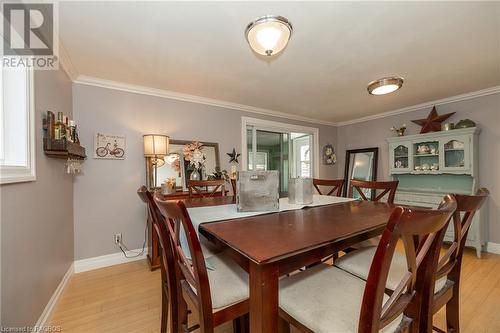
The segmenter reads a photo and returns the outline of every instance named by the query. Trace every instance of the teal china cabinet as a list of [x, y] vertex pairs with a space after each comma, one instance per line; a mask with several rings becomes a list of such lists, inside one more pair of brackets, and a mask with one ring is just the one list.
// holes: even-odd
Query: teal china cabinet
[[[478, 188], [478, 138], [480, 131], [477, 127], [460, 129], [399, 137], [387, 138], [389, 150], [389, 171], [392, 178], [399, 181], [395, 202], [399, 204], [436, 208], [447, 193], [474, 194]], [[485, 243], [484, 227], [481, 212], [477, 212], [467, 237], [466, 246], [475, 247], [478, 258], [480, 257], [482, 248]], [[453, 241], [453, 226], [450, 225], [445, 237], [445, 241]]]

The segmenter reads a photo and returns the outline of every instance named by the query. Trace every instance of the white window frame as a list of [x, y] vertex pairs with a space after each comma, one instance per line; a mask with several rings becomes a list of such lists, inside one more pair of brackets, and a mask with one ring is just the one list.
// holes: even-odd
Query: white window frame
[[[311, 163], [313, 163], [313, 178], [319, 178], [319, 129], [314, 127], [310, 127], [261, 119], [243, 116], [241, 118], [241, 141], [242, 161], [241, 170], [247, 171], [248, 163], [247, 126], [253, 126], [254, 130], [263, 130], [274, 131], [282, 133], [288, 133], [289, 135], [293, 132], [300, 133], [309, 134], [313, 137], [312, 142], [313, 148], [311, 151]], [[256, 146], [255, 142], [251, 146]], [[255, 141], [255, 134], [253, 137]], [[289, 148], [291, 150], [291, 144]]]
[[[16, 183], [19, 182], [36, 181], [35, 146], [35, 112], [34, 89], [34, 73], [32, 69], [28, 69], [26, 72], [27, 78], [27, 93], [25, 97], [27, 101], [26, 105], [28, 106], [26, 111], [27, 127], [27, 133], [28, 137], [26, 141], [27, 143], [27, 163], [23, 166], [12, 166], [0, 164], [0, 184]], [[3, 117], [3, 105], [1, 105], [0, 111]], [[6, 135], [6, 131], [2, 130], [1, 134]], [[1, 137], [2, 143], [4, 143], [5, 139]], [[3, 104], [5, 96], [2, 97], [2, 102]]]
[[[309, 165], [310, 173], [312, 173], [311, 164], [312, 163], [311, 158], [311, 143], [309, 139], [309, 136], [303, 136], [305, 137], [301, 137], [293, 139], [292, 138], [293, 157], [295, 161], [294, 170], [291, 172], [298, 176], [300, 175], [302, 177], [301, 172], [302, 174], [302, 163], [310, 164]], [[309, 159], [308, 161], [304, 160], [302, 160], [301, 148], [305, 146], [309, 146]]]

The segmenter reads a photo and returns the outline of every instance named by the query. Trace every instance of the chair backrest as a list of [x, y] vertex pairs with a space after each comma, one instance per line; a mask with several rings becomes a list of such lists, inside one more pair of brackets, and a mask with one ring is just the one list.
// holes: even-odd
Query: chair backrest
[[[180, 285], [189, 308], [198, 312], [199, 323], [201, 327], [213, 327], [212, 303], [208, 275], [202, 250], [196, 231], [189, 216], [187, 209], [182, 201], [164, 201], [156, 194], [154, 199], [163, 215], [168, 220], [167, 227], [170, 240], [174, 249], [175, 259], [180, 272]], [[185, 233], [191, 258], [188, 258], [181, 245], [180, 234], [181, 236], [181, 228]]]
[[[212, 197], [218, 195], [218, 193], [222, 193], [219, 195], [225, 196], [225, 180], [222, 179], [218, 180], [188, 180], [188, 186], [189, 198], [192, 198], [194, 194], [200, 197]], [[210, 186], [211, 190], [208, 190]]]
[[[422, 318], [432, 311], [432, 299], [440, 249], [447, 225], [456, 207], [456, 201], [452, 196], [447, 195], [437, 210], [404, 208], [396, 207], [390, 217], [375, 253], [370, 269], [364, 293], [360, 316], [359, 328], [358, 332], [377, 332], [403, 313], [405, 314], [402, 325], [407, 325], [418, 331], [419, 325], [429, 326]], [[397, 287], [385, 303], [383, 301], [387, 279], [396, 246], [399, 240], [402, 240], [406, 256], [408, 270]]]
[[457, 208], [453, 216], [454, 236], [454, 240], [444, 255], [440, 258], [436, 280], [448, 274], [448, 278], [456, 282], [460, 275], [460, 269], [463, 252], [469, 229], [476, 212], [479, 210], [486, 200], [489, 195], [489, 191], [485, 188], [480, 188], [475, 195], [452, 194], [457, 202]]
[[148, 191], [146, 186], [144, 185], [142, 185], [137, 191], [137, 193], [141, 200], [148, 205], [148, 212], [149, 210], [149, 204], [147, 194]]
[[[151, 192], [147, 190], [146, 186], [141, 186], [137, 192], [139, 196], [148, 206], [148, 214], [151, 219], [153, 229], [157, 234], [161, 249], [160, 261], [162, 288], [166, 288], [167, 297], [171, 305], [172, 305], [171, 310], [173, 320], [177, 320], [176, 315], [175, 306], [177, 303], [177, 286], [174, 254], [172, 244], [169, 238], [165, 219], [162, 215], [155, 201]], [[171, 331], [172, 326], [170, 326], [170, 330], [166, 331]]]
[[[394, 203], [396, 191], [399, 181], [368, 181], [358, 180], [352, 179], [349, 186], [349, 192], [348, 197], [352, 197], [354, 188], [359, 194], [363, 200], [379, 201], [382, 198], [388, 193], [387, 203]], [[367, 198], [362, 189], [372, 189], [372, 198]], [[381, 190], [383, 191], [376, 196], [376, 190]]]
[[[344, 183], [344, 179], [337, 179], [333, 180], [325, 179], [313, 179], [313, 185], [321, 196], [326, 194], [327, 195], [341, 196], [342, 190]], [[324, 186], [331, 187], [330, 191], [327, 194], [326, 191], [324, 193], [320, 190], [319, 186]]]

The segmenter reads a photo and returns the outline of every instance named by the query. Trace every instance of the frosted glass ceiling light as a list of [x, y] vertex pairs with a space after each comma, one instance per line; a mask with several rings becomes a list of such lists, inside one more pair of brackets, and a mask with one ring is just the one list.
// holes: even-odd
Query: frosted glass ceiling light
[[382, 95], [391, 93], [401, 88], [403, 84], [404, 80], [402, 77], [386, 77], [370, 82], [368, 85], [367, 89], [370, 94], [375, 95]]
[[286, 18], [279, 16], [268, 15], [259, 18], [249, 24], [246, 29], [246, 38], [250, 46], [256, 53], [268, 56], [272, 56], [282, 51], [288, 43], [293, 29], [291, 23]]

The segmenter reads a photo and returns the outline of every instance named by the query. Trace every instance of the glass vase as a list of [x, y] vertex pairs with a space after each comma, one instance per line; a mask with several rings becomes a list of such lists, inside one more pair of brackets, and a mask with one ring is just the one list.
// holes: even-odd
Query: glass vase
[[190, 180], [201, 180], [200, 172], [196, 169], [195, 169], [191, 172], [190, 176]]

